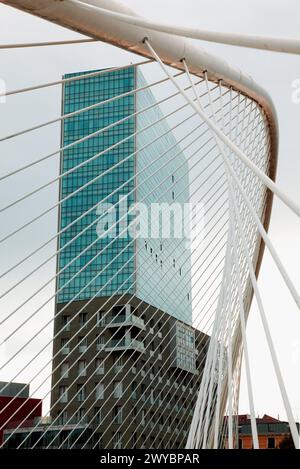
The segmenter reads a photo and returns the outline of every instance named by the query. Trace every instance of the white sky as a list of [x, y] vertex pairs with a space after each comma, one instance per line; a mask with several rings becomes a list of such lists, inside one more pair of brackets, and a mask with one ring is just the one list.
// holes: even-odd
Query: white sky
[[[295, 0], [181, 0], [125, 0], [127, 4], [149, 18], [207, 29], [265, 35], [299, 37], [300, 2]], [[255, 80], [267, 90], [273, 99], [278, 113], [280, 134], [280, 145], [277, 183], [296, 200], [300, 200], [300, 187], [299, 183], [300, 165], [299, 153], [300, 143], [300, 104], [293, 103], [291, 99], [293, 81], [300, 77], [300, 57], [211, 44], [201, 43], [201, 45], [253, 76]], [[127, 63], [131, 55], [101, 44], [76, 46], [76, 55], [72, 46], [30, 50], [0, 51], [0, 78], [5, 80], [9, 89], [57, 79], [64, 73], [79, 70], [86, 70]], [[268, 254], [266, 254], [259, 279], [259, 284], [280, 364], [295, 416], [300, 420], [300, 315]], [[284, 409], [277, 386], [255, 303], [252, 308], [248, 328], [248, 335], [256, 412], [260, 415], [266, 413], [276, 416], [285, 417]], [[0, 5], [0, 44], [8, 43], [75, 38], [76, 34], [5, 6]], [[270, 236], [295, 284], [300, 292], [299, 260], [300, 222], [277, 200], [274, 205]], [[50, 99], [46, 100], [34, 95], [31, 101], [31, 108], [26, 109], [27, 124], [40, 121], [40, 115], [54, 117], [60, 113], [60, 99]], [[4, 118], [2, 108], [0, 115], [0, 131], [3, 136], [14, 127], [23, 128], [24, 113], [11, 113], [10, 107]], [[244, 374], [241, 389], [240, 412], [248, 412], [247, 398]], [[5, 159], [2, 167], [5, 173], [14, 163]], [[47, 134], [47, 143], [56, 149], [58, 143]], [[39, 142], [33, 148], [39, 155]], [[21, 149], [14, 148], [14, 158]]]

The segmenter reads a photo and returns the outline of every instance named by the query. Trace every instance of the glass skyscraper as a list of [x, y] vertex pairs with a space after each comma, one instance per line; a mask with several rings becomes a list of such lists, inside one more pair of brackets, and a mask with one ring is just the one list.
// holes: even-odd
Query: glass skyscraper
[[[67, 148], [61, 155], [61, 177], [59, 227], [62, 232], [59, 237], [60, 254], [58, 258], [58, 296], [55, 307], [52, 374], [51, 411], [52, 425], [65, 425], [68, 432], [66, 447], [79, 437], [81, 446], [101, 448], [153, 448], [156, 438], [158, 447], [178, 448], [185, 444], [202, 375], [202, 365], [209, 337], [192, 327], [190, 247], [185, 237], [174, 237], [175, 218], [170, 219], [170, 236], [162, 232], [157, 219], [151, 219], [153, 205], [165, 214], [177, 203], [180, 207], [189, 201], [189, 182], [187, 161], [140, 70], [133, 66], [119, 71], [108, 71], [78, 80], [66, 82], [63, 88], [63, 111], [65, 115], [87, 107], [88, 109], [64, 120], [62, 127], [62, 145]], [[135, 234], [140, 230], [142, 220], [144, 232], [137, 236], [132, 236], [125, 221], [133, 222], [131, 227]], [[148, 411], [151, 427], [146, 430], [136, 422], [144, 421]], [[127, 215], [133, 203], [137, 217]], [[101, 236], [109, 227], [111, 236]], [[178, 433], [179, 418], [183, 423], [182, 430]], [[142, 88], [137, 94], [133, 91]]]
[[[72, 300], [84, 300], [128, 293], [187, 323], [192, 323], [190, 268], [190, 251], [185, 239], [163, 238], [160, 232], [155, 238], [151, 234], [135, 239], [125, 234], [123, 222], [126, 216], [122, 211], [120, 199], [125, 200], [128, 207], [137, 202], [144, 203], [149, 209], [152, 204], [183, 204], [189, 201], [188, 164], [166, 121], [149, 88], [137, 93], [127, 94], [134, 89], [146, 86], [146, 82], [140, 70], [136, 66], [79, 80], [67, 82], [63, 89], [63, 113], [67, 114], [89, 106], [89, 110], [64, 120], [62, 132], [62, 145], [70, 147], [63, 152], [61, 160], [61, 173], [70, 172], [62, 178], [60, 190], [61, 208], [59, 216], [59, 228], [63, 231], [59, 239], [59, 245], [62, 249], [58, 260], [58, 268], [61, 272], [58, 278], [58, 304], [66, 303]], [[115, 237], [98, 237], [97, 228], [100, 218], [99, 203], [114, 204], [116, 216]], [[97, 107], [100, 102], [109, 100], [122, 94], [126, 95]], [[73, 171], [74, 167], [89, 159], [92, 160]], [[103, 131], [98, 130], [120, 121], [121, 122]], [[67, 74], [65, 78], [73, 77], [81, 73]], [[78, 139], [84, 139], [81, 143], [71, 146]], [[91, 138], [84, 138], [94, 133]]]

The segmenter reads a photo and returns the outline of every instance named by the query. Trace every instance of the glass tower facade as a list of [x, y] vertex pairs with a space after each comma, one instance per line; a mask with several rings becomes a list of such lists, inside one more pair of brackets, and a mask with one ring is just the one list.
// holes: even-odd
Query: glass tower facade
[[[192, 323], [190, 268], [190, 252], [185, 239], [164, 238], [160, 235], [154, 238], [150, 234], [134, 240], [124, 232], [124, 206], [118, 203], [125, 195], [127, 207], [136, 202], [144, 203], [149, 209], [152, 203], [185, 203], [189, 201], [188, 164], [166, 121], [161, 119], [163, 115], [150, 89], [126, 96], [98, 106], [96, 104], [147, 85], [139, 68], [131, 67], [67, 83], [63, 87], [63, 113], [67, 114], [88, 106], [92, 108], [64, 121], [62, 132], [62, 146], [71, 145], [63, 153], [61, 160], [61, 173], [70, 172], [63, 177], [60, 189], [61, 209], [59, 216], [59, 228], [63, 231], [59, 239], [60, 254], [58, 260], [58, 269], [62, 271], [58, 277], [58, 303], [66, 303], [73, 299], [80, 300], [129, 293], [183, 321]], [[101, 238], [97, 232], [100, 214], [98, 205], [101, 201], [106, 204], [114, 204], [116, 221], [112, 233], [116, 236]], [[72, 146], [73, 142], [86, 137], [93, 133], [92, 137]], [[90, 162], [73, 171], [74, 167], [91, 158]], [[107, 130], [98, 131], [121, 120], [123, 121]], [[66, 79], [83, 73], [65, 75]]]
[[[60, 196], [62, 200], [60, 218], [60, 230], [63, 230], [84, 213], [89, 212], [60, 235], [60, 248], [64, 247], [59, 256], [59, 270], [64, 270], [59, 276], [58, 287], [60, 291], [57, 302], [64, 303], [75, 297], [79, 300], [88, 299], [94, 296], [108, 296], [131, 291], [133, 282], [134, 258], [134, 243], [127, 238], [118, 237], [107, 239], [100, 239], [97, 234], [97, 205], [101, 200], [115, 205], [123, 194], [128, 194], [129, 203], [134, 202], [134, 160], [135, 140], [131, 137], [135, 128], [135, 118], [130, 118], [108, 130], [97, 134], [99, 130], [125, 118], [133, 114], [135, 110], [135, 99], [133, 94], [94, 108], [65, 120], [63, 127], [63, 146], [68, 145], [93, 133], [96, 135], [64, 151], [61, 163], [61, 172], [66, 172], [96, 155], [100, 155], [91, 161], [62, 178], [61, 191]], [[63, 110], [65, 114], [96, 104], [132, 90], [135, 86], [135, 72], [134, 67], [118, 71], [67, 83], [63, 91]], [[73, 77], [82, 73], [67, 74], [65, 78]], [[78, 191], [74, 196], [67, 198], [73, 191]], [[111, 167], [120, 163], [116, 168], [108, 172]], [[73, 276], [82, 269], [83, 270], [72, 280]], [[105, 150], [115, 144], [109, 152]], [[68, 244], [76, 236], [76, 240]], [[109, 249], [104, 248], [110, 243]]]

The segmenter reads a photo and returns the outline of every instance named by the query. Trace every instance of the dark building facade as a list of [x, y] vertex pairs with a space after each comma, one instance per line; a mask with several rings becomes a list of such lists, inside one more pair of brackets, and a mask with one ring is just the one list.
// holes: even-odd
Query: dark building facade
[[81, 301], [73, 303], [64, 309], [63, 314], [58, 313], [56, 322], [57, 336], [54, 349], [53, 372], [52, 415], [53, 425], [86, 425], [93, 432], [84, 445], [92, 444], [97, 447], [132, 448], [146, 448], [159, 447], [180, 448], [184, 447], [192, 417], [208, 345], [208, 336], [186, 324], [144, 302], [127, 294], [119, 299], [115, 297], [99, 298], [89, 303]]

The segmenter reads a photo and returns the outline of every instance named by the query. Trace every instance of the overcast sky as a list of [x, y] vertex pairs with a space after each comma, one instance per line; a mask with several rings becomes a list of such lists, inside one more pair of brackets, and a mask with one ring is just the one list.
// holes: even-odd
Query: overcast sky
[[[206, 29], [264, 35], [299, 37], [300, 2], [296, 0], [181, 0], [129, 0], [125, 2], [147, 17]], [[300, 75], [300, 59], [296, 56], [201, 43], [206, 48], [253, 76], [258, 83], [267, 89], [273, 100], [278, 113], [280, 134], [280, 145], [277, 183], [296, 200], [300, 200], [299, 176], [300, 172], [299, 154], [300, 142], [300, 105], [292, 102], [292, 84]], [[0, 51], [0, 79], [5, 80], [8, 90], [56, 79], [68, 72], [108, 67], [128, 63], [132, 55], [103, 44], [91, 44], [78, 46], [68, 46], [30, 50]], [[266, 252], [259, 281], [267, 314], [286, 385], [296, 417], [300, 420], [300, 314], [290, 297], [268, 254]], [[248, 336], [254, 385], [255, 406], [257, 413], [285, 416], [284, 410], [272, 368], [256, 306], [253, 304], [248, 327]], [[0, 5], [0, 44], [8, 43], [75, 38], [76, 34], [8, 7]], [[29, 101], [22, 97], [18, 102], [13, 98], [4, 106], [0, 108], [0, 136], [4, 135], [12, 130], [26, 126], [40, 121], [41, 114], [44, 120], [60, 114], [60, 98], [55, 90], [42, 95], [32, 94]], [[300, 223], [281, 203], [275, 201], [270, 232], [272, 240], [295, 284], [300, 291], [299, 260]], [[29, 142], [22, 148], [17, 144], [11, 147], [1, 147], [1, 169], [4, 173], [17, 166], [21, 158], [23, 163], [32, 151], [44, 154], [45, 143], [49, 149], [58, 147], [57, 129], [53, 128], [53, 134], [46, 132], [43, 141]], [[240, 412], [248, 412], [244, 375], [241, 390]], [[0, 192], [1, 202], [6, 200], [7, 186]], [[57, 193], [49, 191], [49, 198], [54, 201]], [[18, 195], [17, 184], [13, 194]]]

